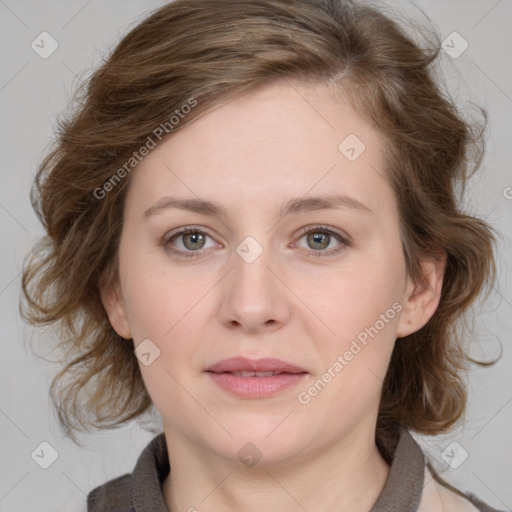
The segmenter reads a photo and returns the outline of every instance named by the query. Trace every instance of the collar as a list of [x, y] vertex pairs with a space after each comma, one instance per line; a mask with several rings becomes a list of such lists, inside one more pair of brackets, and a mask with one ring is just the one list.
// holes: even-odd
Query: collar
[[388, 477], [384, 487], [376, 502], [370, 512], [387, 512], [391, 510], [396, 510], [402, 512], [413, 512], [417, 511], [421, 498], [424, 482], [424, 475], [425, 461], [422, 451], [407, 429], [400, 425], [400, 437], [393, 456]]
[[[115, 507], [118, 512], [143, 512], [149, 510], [156, 512], [168, 512], [161, 487], [170, 470], [165, 434], [162, 432], [152, 439], [140, 455], [132, 473], [108, 482], [92, 491], [88, 496], [88, 512], [98, 512]], [[417, 512], [423, 489], [425, 473], [425, 461], [421, 449], [406, 428], [400, 426], [398, 442], [391, 461], [390, 472], [384, 487], [370, 512], [387, 512], [392, 509], [402, 512]]]

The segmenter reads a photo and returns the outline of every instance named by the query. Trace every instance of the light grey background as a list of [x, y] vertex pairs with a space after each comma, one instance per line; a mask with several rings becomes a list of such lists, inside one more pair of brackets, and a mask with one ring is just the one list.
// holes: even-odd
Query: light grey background
[[[48, 386], [58, 367], [35, 358], [22, 342], [32, 337], [41, 353], [45, 353], [45, 339], [52, 333], [24, 326], [18, 314], [21, 262], [24, 254], [43, 232], [29, 202], [29, 190], [38, 164], [44, 155], [56, 125], [56, 117], [67, 105], [74, 87], [127, 30], [143, 19], [148, 12], [165, 2], [154, 0], [44, 0], [0, 0], [1, 76], [0, 81], [1, 129], [0, 246], [0, 310], [2, 330], [2, 356], [0, 360], [0, 511], [28, 511], [85, 510], [85, 496], [93, 487], [131, 470], [140, 452], [154, 434], [145, 431], [136, 423], [118, 430], [102, 432], [84, 439], [86, 446], [80, 449], [67, 439], [59, 428], [48, 400]], [[478, 311], [476, 339], [470, 346], [474, 357], [493, 358], [503, 346], [503, 356], [499, 363], [489, 368], [473, 367], [469, 375], [469, 401], [465, 424], [452, 434], [433, 438], [415, 436], [446, 479], [462, 490], [471, 492], [500, 510], [512, 510], [512, 350], [511, 232], [512, 222], [511, 123], [512, 117], [511, 36], [512, 0], [391, 1], [386, 3], [423, 23], [429, 21], [440, 30], [443, 40], [456, 30], [470, 46], [456, 60], [444, 53], [443, 63], [450, 92], [461, 104], [470, 101], [486, 107], [490, 117], [486, 158], [482, 169], [471, 185], [467, 204], [472, 213], [483, 216], [501, 232], [498, 259], [499, 280], [495, 292]], [[30, 455], [44, 440], [58, 452], [58, 459], [47, 469], [41, 469]], [[50, 34], [60, 45], [50, 57], [43, 59], [30, 46], [44, 30]], [[464, 456], [465, 449], [468, 458], [455, 470], [442, 459], [443, 451], [456, 458]]]

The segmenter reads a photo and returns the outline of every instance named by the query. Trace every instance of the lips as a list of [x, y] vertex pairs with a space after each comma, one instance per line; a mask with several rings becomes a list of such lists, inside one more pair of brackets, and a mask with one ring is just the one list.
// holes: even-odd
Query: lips
[[304, 369], [291, 363], [274, 358], [265, 358], [254, 360], [243, 357], [236, 357], [220, 361], [209, 367], [205, 372], [219, 388], [233, 396], [248, 399], [258, 399], [269, 398], [299, 384], [309, 374]]
[[239, 377], [271, 377], [282, 373], [293, 374], [307, 373], [304, 369], [290, 363], [274, 358], [263, 358], [254, 360], [243, 357], [236, 357], [222, 360], [209, 367], [206, 371], [213, 373], [230, 373]]
[[285, 372], [278, 372], [270, 371], [266, 372], [262, 371], [258, 372], [250, 371], [237, 371], [235, 372], [228, 372], [231, 374], [240, 377], [270, 377], [284, 373]]

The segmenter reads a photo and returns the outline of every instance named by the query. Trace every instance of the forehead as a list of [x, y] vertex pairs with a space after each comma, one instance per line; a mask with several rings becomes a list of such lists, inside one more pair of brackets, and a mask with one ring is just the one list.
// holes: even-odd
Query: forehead
[[383, 142], [376, 131], [352, 110], [350, 106], [330, 89], [322, 85], [309, 85], [280, 81], [259, 87], [234, 99], [200, 117], [155, 148], [146, 156], [133, 172], [131, 188], [127, 202], [136, 203], [139, 210], [167, 194], [184, 198], [205, 198], [247, 209], [268, 204], [282, 204], [292, 197], [341, 193], [355, 197], [372, 208], [391, 192], [383, 177]]

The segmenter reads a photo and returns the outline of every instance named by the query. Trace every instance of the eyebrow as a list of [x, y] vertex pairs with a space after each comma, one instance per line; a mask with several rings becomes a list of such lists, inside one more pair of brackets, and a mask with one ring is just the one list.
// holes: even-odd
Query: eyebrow
[[[295, 198], [291, 199], [284, 204], [280, 211], [280, 216], [283, 217], [289, 215], [305, 213], [318, 210], [329, 209], [350, 208], [363, 213], [374, 213], [370, 208], [354, 198], [346, 195], [338, 194], [336, 195], [326, 195], [303, 198]], [[180, 199], [173, 197], [165, 196], [160, 199], [152, 206], [144, 212], [142, 218], [146, 220], [163, 211], [170, 208], [176, 208], [201, 214], [215, 216], [222, 218], [227, 218], [227, 211], [223, 205], [218, 202], [198, 199]]]

